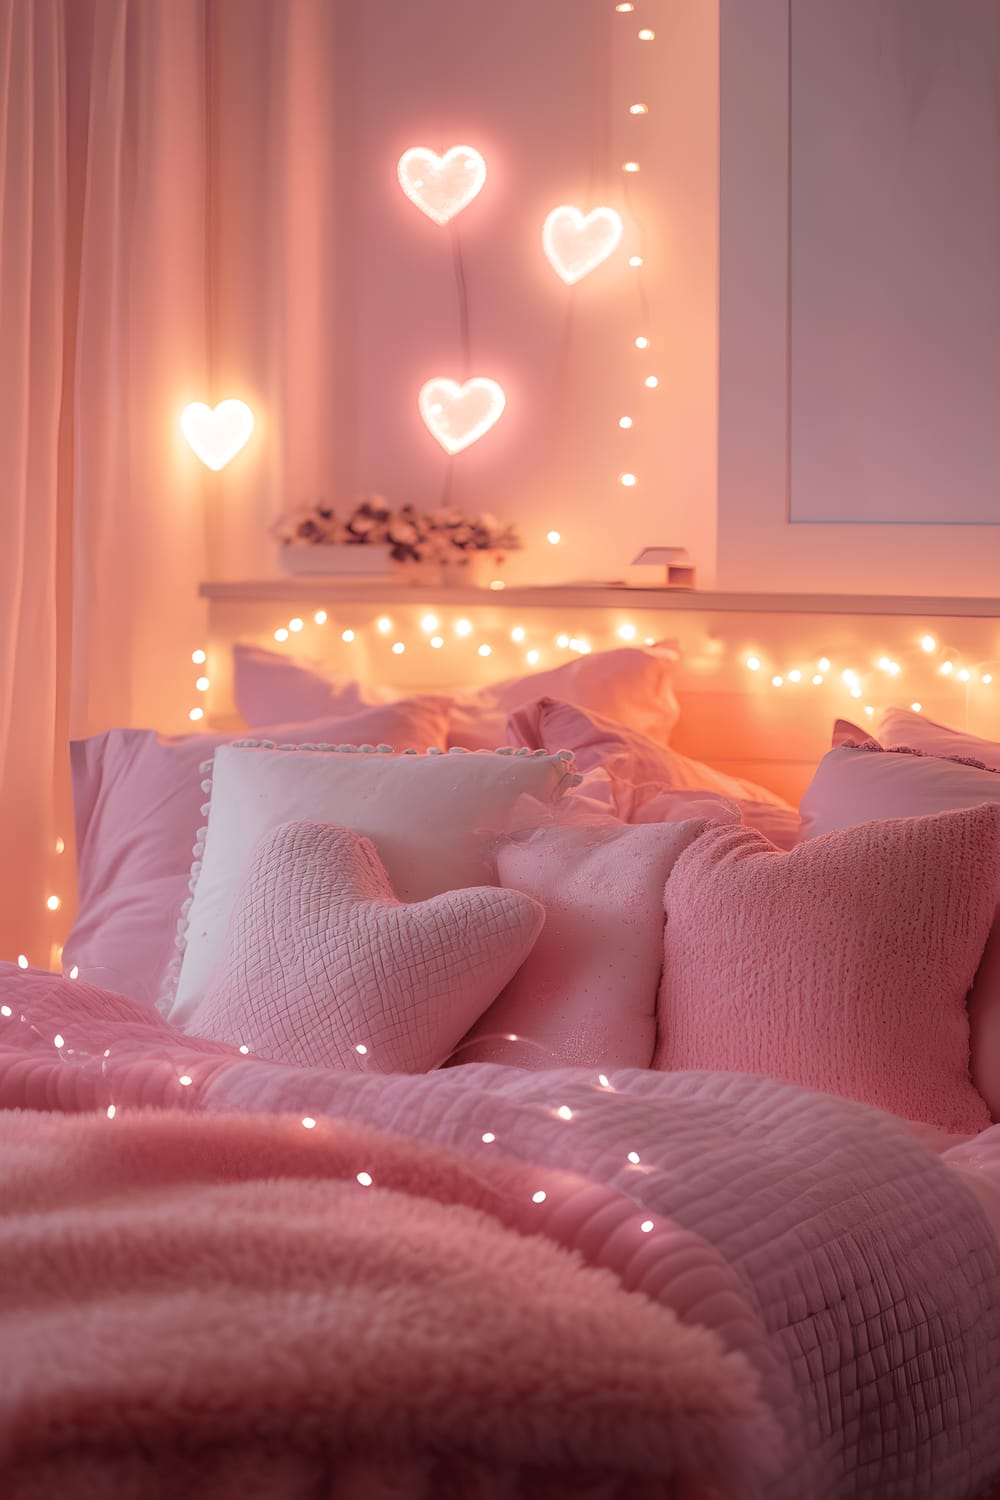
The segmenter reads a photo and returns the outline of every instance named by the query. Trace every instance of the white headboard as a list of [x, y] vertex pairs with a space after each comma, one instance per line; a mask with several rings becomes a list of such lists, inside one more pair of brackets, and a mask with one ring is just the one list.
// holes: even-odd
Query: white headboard
[[872, 725], [882, 706], [919, 704], [928, 717], [1000, 739], [1000, 622], [995, 601], [983, 599], [729, 594], [597, 586], [455, 589], [297, 578], [263, 582], [202, 584], [209, 609], [208, 663], [209, 691], [191, 698], [204, 704], [209, 724], [226, 729], [239, 726], [232, 698], [231, 649], [235, 642], [255, 643], [300, 659], [326, 661], [344, 674], [417, 692], [480, 684], [555, 666], [580, 652], [666, 639], [677, 640], [683, 657], [675, 678], [682, 714], [672, 741], [683, 752], [766, 784], [795, 802], [829, 743], [837, 716]]

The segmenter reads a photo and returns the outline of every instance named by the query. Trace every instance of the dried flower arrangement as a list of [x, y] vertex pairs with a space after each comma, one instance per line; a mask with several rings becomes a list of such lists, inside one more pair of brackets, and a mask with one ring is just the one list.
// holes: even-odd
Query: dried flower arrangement
[[388, 545], [391, 557], [396, 563], [462, 562], [477, 552], [502, 554], [522, 546], [515, 529], [485, 512], [469, 519], [455, 508], [443, 507], [424, 512], [409, 504], [394, 509], [381, 495], [363, 497], [345, 519], [339, 518], [332, 507], [321, 501], [311, 508], [281, 517], [271, 532], [287, 546]]

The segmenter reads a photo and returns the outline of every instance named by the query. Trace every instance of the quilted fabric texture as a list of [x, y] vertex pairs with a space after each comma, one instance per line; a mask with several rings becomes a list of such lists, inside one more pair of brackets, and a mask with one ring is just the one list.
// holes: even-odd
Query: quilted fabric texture
[[545, 906], [545, 927], [533, 950], [498, 999], [476, 1023], [455, 1061], [492, 1061], [536, 1069], [556, 1066], [649, 1067], [656, 1039], [656, 993], [662, 965], [663, 892], [665, 881], [678, 856], [707, 826], [702, 819], [634, 828], [608, 818], [591, 826], [544, 827], [526, 839], [507, 841], [497, 853], [501, 885], [530, 894]]
[[970, 1043], [966, 998], [990, 932], [1000, 869], [1000, 807], [992, 805], [930, 817], [867, 823], [778, 853], [756, 832], [738, 827], [710, 830], [680, 856], [666, 885], [664, 959], [655, 1068], [666, 1070], [708, 1068], [767, 1076], [842, 1095], [952, 1132], [971, 1134], [988, 1127], [990, 1114], [969, 1078]]
[[247, 1046], [258, 1056], [298, 1065], [389, 1072], [423, 1072], [437, 1066], [501, 990], [529, 953], [544, 923], [544, 908], [521, 892], [485, 887], [451, 891], [409, 906], [397, 900], [371, 842], [347, 829], [302, 821], [278, 827], [259, 843], [230, 925], [222, 965], [189, 1028], [196, 1035]]

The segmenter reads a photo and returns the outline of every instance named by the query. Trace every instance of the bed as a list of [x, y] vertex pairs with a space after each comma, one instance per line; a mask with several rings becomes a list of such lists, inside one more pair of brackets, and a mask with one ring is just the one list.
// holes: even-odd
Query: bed
[[203, 665], [210, 732], [168, 739], [146, 730], [114, 730], [72, 747], [81, 897], [59, 973], [0, 965], [0, 1231], [6, 1245], [3, 1326], [19, 1375], [1, 1386], [0, 1467], [7, 1494], [448, 1496], [905, 1497], [977, 1500], [1000, 1475], [1000, 1035], [1000, 745], [991, 739], [993, 620], [973, 605], [752, 610], [750, 600], [552, 597], [428, 598], [294, 583], [288, 598], [216, 592]]

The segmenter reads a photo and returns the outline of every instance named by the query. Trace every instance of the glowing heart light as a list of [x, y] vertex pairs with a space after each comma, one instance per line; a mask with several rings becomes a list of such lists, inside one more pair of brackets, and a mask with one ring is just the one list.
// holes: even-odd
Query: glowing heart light
[[542, 230], [543, 250], [552, 267], [566, 284], [574, 285], [607, 259], [617, 247], [622, 237], [623, 225], [620, 215], [611, 207], [598, 207], [586, 215], [572, 205], [560, 205], [548, 214]]
[[439, 377], [427, 381], [419, 392], [418, 403], [421, 416], [431, 434], [451, 456], [456, 454], [477, 441], [497, 423], [506, 405], [505, 392], [496, 381], [486, 378], [474, 378], [462, 383]]
[[464, 209], [481, 191], [487, 176], [486, 164], [480, 152], [466, 145], [452, 146], [442, 157], [425, 147], [413, 147], [404, 152], [397, 165], [397, 177], [404, 193], [419, 209], [438, 224], [443, 225]]
[[251, 409], [242, 400], [226, 399], [211, 410], [204, 402], [194, 402], [185, 407], [181, 415], [180, 425], [184, 437], [198, 458], [207, 466], [216, 471], [221, 470], [245, 446], [254, 428], [254, 418]]

